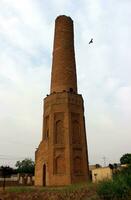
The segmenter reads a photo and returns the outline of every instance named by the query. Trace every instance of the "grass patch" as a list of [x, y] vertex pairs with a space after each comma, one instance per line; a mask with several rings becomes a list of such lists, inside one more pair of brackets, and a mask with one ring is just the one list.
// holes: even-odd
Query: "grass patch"
[[17, 186], [19, 187], [15, 186], [17, 187], [10, 187], [6, 188], [7, 193], [8, 192], [17, 193], [29, 192], [33, 192], [37, 191], [34, 187], [30, 186]]
[[91, 188], [92, 187], [92, 183], [80, 183], [78, 184], [74, 184], [66, 186], [56, 187], [41, 187], [40, 190], [41, 191], [45, 190], [44, 191], [46, 190], [51, 191], [56, 191], [60, 192], [63, 191], [67, 191], [71, 192], [76, 190], [80, 190], [86, 188]]
[[9, 192], [19, 193], [28, 192], [37, 192], [35, 191], [44, 192], [57, 192], [64, 193], [62, 192], [70, 193], [74, 191], [85, 189], [89, 189], [90, 190], [94, 188], [94, 184], [93, 184], [90, 182], [86, 183], [84, 183], [74, 184], [66, 186], [56, 187], [40, 187], [28, 186], [24, 186], [12, 187], [6, 188], [6, 191]]

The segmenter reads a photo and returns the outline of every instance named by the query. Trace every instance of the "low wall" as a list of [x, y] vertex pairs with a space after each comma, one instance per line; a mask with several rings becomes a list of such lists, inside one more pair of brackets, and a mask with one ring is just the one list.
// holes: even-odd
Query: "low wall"
[[[34, 185], [34, 177], [30, 176], [29, 176], [26, 174], [20, 174], [16, 175], [14, 177], [14, 175], [9, 178], [9, 177], [5, 179], [6, 182], [6, 186], [17, 186], [21, 185], [22, 186], [27, 186], [25, 185], [29, 186]], [[2, 187], [4, 180], [4, 178], [1, 177], [0, 180], [0, 187]]]
[[[19, 181], [6, 181], [5, 184], [7, 186], [16, 186], [21, 185], [17, 182]], [[4, 186], [3, 185], [3, 181], [0, 181], [0, 187]]]

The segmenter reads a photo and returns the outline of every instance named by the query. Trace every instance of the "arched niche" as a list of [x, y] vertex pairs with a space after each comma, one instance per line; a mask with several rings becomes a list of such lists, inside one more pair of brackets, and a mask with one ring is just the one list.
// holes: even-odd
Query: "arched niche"
[[63, 144], [64, 142], [64, 134], [63, 125], [63, 121], [62, 120], [58, 120], [57, 122], [56, 120], [55, 127], [55, 144]]
[[55, 159], [55, 173], [58, 174], [64, 174], [65, 172], [65, 160], [63, 156], [61, 154], [59, 157], [58, 155]]
[[43, 135], [43, 139], [48, 139], [49, 135], [49, 116], [46, 116], [44, 119], [44, 124]]
[[72, 143], [75, 144], [80, 144], [81, 143], [80, 132], [80, 126], [78, 121], [76, 119], [74, 122], [73, 120], [72, 127]]
[[81, 174], [82, 170], [82, 161], [80, 157], [78, 156], [76, 156], [73, 161], [74, 171], [75, 174]]

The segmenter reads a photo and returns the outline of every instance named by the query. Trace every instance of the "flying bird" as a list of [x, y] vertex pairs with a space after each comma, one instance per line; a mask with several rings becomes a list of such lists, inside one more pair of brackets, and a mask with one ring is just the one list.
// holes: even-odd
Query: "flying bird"
[[93, 39], [92, 37], [89, 43], [89, 44], [93, 43]]

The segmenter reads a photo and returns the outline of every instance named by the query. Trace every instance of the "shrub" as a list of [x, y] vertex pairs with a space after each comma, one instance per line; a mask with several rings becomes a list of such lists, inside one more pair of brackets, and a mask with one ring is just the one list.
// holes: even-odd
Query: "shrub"
[[98, 185], [97, 192], [101, 199], [104, 200], [120, 200], [124, 199], [124, 200], [128, 197], [129, 193], [129, 187], [126, 182], [124, 178], [120, 176], [121, 177], [116, 177], [118, 178], [111, 181], [106, 181], [102, 182]]
[[113, 183], [113, 181], [106, 181], [102, 182], [98, 185], [97, 192], [101, 199], [104, 200], [112, 200], [114, 196]]
[[117, 199], [124, 199], [124, 200], [128, 197], [129, 193], [129, 189], [130, 190], [128, 185], [127, 184], [125, 180], [125, 177], [121, 176], [118, 176], [117, 179], [113, 180], [113, 185], [114, 193], [114, 197]]
[[114, 180], [118, 181], [116, 180], [120, 179], [124, 179], [125, 183], [127, 184], [130, 189], [131, 187], [131, 166], [129, 166], [129, 167], [124, 169], [114, 176]]

